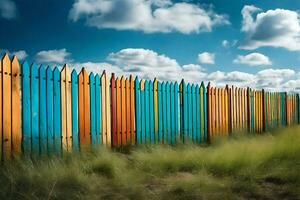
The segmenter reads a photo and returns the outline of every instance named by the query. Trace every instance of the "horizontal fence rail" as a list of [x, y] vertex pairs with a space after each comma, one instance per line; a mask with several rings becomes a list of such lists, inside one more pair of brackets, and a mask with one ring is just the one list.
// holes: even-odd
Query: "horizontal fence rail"
[[8, 160], [14, 155], [30, 155], [34, 154], [41, 155], [55, 154], [60, 155], [65, 152], [78, 151], [85, 146], [91, 146], [104, 145], [110, 147], [120, 147], [131, 144], [175, 144], [179, 141], [185, 142], [189, 141], [197, 144], [209, 142], [212, 137], [240, 132], [261, 133], [278, 127], [282, 127], [300, 123], [300, 103], [299, 94], [289, 94], [285, 92], [270, 92], [232, 86], [227, 86], [223, 88], [213, 87], [209, 83], [206, 87], [203, 82], [199, 85], [184, 82], [163, 82], [156, 80], [140, 80], [136, 77], [116, 77], [113, 73], [110, 79], [104, 71], [101, 75], [92, 73], [88, 74], [83, 67], [79, 74], [75, 70], [71, 71], [68, 65], [64, 65], [62, 69], [36, 65], [25, 62], [21, 65], [15, 55], [11, 60], [7, 54], [1, 59], [0, 90], [0, 154], [1, 160]]

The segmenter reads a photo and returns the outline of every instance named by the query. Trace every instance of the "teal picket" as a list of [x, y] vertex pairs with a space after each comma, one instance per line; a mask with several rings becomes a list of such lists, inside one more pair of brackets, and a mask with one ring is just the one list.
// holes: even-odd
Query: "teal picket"
[[96, 142], [99, 146], [102, 142], [102, 138], [101, 129], [102, 129], [101, 124], [102, 124], [101, 117], [101, 83], [99, 74], [96, 74], [95, 79], [95, 122], [96, 128], [95, 126], [96, 136]]
[[40, 150], [41, 154], [47, 154], [47, 118], [46, 103], [47, 99], [46, 92], [46, 69], [44, 65], [41, 65], [39, 69], [39, 124], [40, 144]]
[[60, 72], [56, 66], [53, 72], [53, 80], [54, 86], [53, 84], [54, 94], [53, 92], [54, 98], [54, 104], [53, 102], [54, 108], [54, 150], [56, 154], [60, 154], [61, 152], [61, 137], [62, 139], [61, 130], [61, 95]]
[[158, 101], [158, 142], [160, 143], [164, 140], [162, 139], [163, 133], [163, 112], [162, 95], [162, 85], [159, 81], [157, 87], [158, 88], [157, 99], [158, 97], [157, 103]]
[[30, 75], [30, 68], [27, 62], [25, 61], [22, 65], [22, 82], [21, 80], [22, 87], [21, 85], [22, 91], [22, 131], [23, 135], [22, 142], [22, 149], [25, 155], [26, 155], [30, 154], [31, 150], [31, 141], [32, 137], [31, 132], [31, 99], [30, 94], [31, 96], [30, 87], [31, 80]]
[[170, 136], [169, 143], [174, 145], [175, 141], [175, 113], [174, 96], [174, 83], [171, 83], [170, 86], [170, 121], [171, 125], [170, 130], [170, 134], [169, 134]]
[[96, 138], [96, 128], [95, 121], [96, 123], [95, 106], [95, 78], [93, 72], [89, 74], [89, 80], [90, 98], [90, 134], [91, 144], [94, 145], [97, 143]]
[[196, 103], [197, 105], [196, 98], [196, 92], [195, 88], [196, 89], [194, 84], [192, 84], [191, 91], [192, 103], [191, 101], [192, 107], [193, 108], [189, 111], [192, 113], [192, 121], [191, 119], [192, 125], [192, 133], [193, 137], [192, 135], [193, 142], [195, 142], [196, 144], [197, 138], [197, 131], [196, 118], [197, 112]]
[[188, 138], [188, 115], [187, 108], [188, 106], [187, 101], [188, 97], [187, 92], [187, 87], [184, 80], [182, 78], [181, 85], [182, 91], [181, 96], [182, 94], [181, 100], [182, 98], [181, 107], [181, 127], [182, 141], [185, 142]]
[[54, 145], [53, 147], [54, 142], [53, 138], [54, 138], [53, 132], [54, 134], [53, 117], [53, 72], [50, 66], [48, 66], [46, 70], [46, 95], [47, 103], [46, 101], [47, 115], [47, 150], [48, 154], [52, 154], [54, 150]]
[[153, 95], [154, 97], [153, 92], [154, 94], [153, 86], [153, 82], [151, 81], [149, 81], [149, 122], [148, 120], [149, 126], [149, 138], [150, 136], [149, 140], [153, 145], [155, 140], [154, 125], [154, 102]]
[[166, 144], [169, 143], [170, 145], [170, 136], [171, 128], [170, 111], [170, 84], [168, 81], [166, 84], [166, 105], [165, 103], [166, 107], [166, 131], [165, 140]]
[[145, 143], [149, 143], [150, 139], [150, 131], [149, 114], [150, 110], [149, 105], [149, 82], [147, 79], [145, 82], [145, 134], [146, 132], [145, 139]]
[[36, 64], [32, 64], [31, 67], [31, 121], [32, 141], [32, 151], [34, 154], [38, 154], [39, 152], [39, 89], [38, 72], [38, 68]]
[[188, 124], [188, 137], [190, 141], [192, 138], [192, 89], [190, 83], [188, 83], [187, 86], [187, 96], [188, 94], [187, 98], [188, 98], [187, 104], [188, 108], [187, 106], [188, 118], [187, 117]]
[[201, 135], [204, 135], [202, 134], [201, 133], [201, 122], [200, 118], [202, 113], [201, 114], [200, 107], [200, 88], [198, 84], [197, 84], [195, 88], [195, 105], [196, 103], [195, 110], [195, 121], [196, 125], [195, 126], [196, 134], [195, 143], [200, 143], [201, 141]]
[[136, 138], [135, 140], [137, 144], [141, 144], [141, 115], [140, 98], [140, 87], [138, 77], [136, 77], [134, 82], [135, 86], [134, 90], [135, 92], [135, 122], [136, 134]]
[[167, 139], [166, 141], [167, 135], [167, 109], [166, 102], [167, 104], [166, 96], [167, 98], [166, 94], [167, 96], [166, 87], [166, 83], [164, 82], [163, 81], [161, 86], [162, 94], [162, 114], [163, 112], [162, 119], [162, 139], [163, 143], [167, 143]]
[[204, 126], [202, 130], [202, 133], [203, 137], [202, 135], [203, 140], [199, 142], [205, 141], [203, 142], [207, 142], [208, 140], [207, 124], [207, 97], [206, 99], [207, 95], [206, 88], [204, 85], [204, 82], [202, 82], [201, 85], [202, 88], [203, 86], [203, 110], [201, 112], [203, 113], [204, 121]]
[[78, 129], [78, 79], [76, 70], [74, 69], [71, 74], [71, 89], [72, 107], [72, 143], [72, 147], [74, 151], [78, 151], [79, 150], [79, 146]]
[[175, 139], [174, 143], [178, 142], [177, 141], [178, 136], [179, 138], [179, 115], [178, 108], [179, 88], [177, 81], [176, 81], [174, 85], [174, 118], [175, 116], [174, 123], [175, 127], [174, 132], [175, 130], [174, 135], [174, 141]]
[[[145, 88], [142, 90], [140, 89], [140, 96], [141, 108], [140, 106], [141, 110], [141, 116], [140, 120], [141, 124], [141, 143], [145, 143], [145, 138], [146, 134], [145, 125], [146, 124], [145, 121], [146, 117], [145, 108]], [[142, 81], [140, 81], [140, 88], [141, 88]], [[143, 86], [144, 88], [144, 85]]]

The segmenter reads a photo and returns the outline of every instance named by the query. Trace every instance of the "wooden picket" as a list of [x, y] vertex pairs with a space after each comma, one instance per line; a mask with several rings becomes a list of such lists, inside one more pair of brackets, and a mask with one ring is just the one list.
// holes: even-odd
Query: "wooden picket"
[[179, 86], [177, 82], [161, 82], [157, 79], [151, 80], [141, 80], [131, 76], [118, 78], [113, 73], [110, 79], [104, 70], [101, 76], [92, 72], [88, 74], [84, 67], [78, 75], [75, 69], [70, 73], [70, 69], [66, 64], [60, 71], [58, 67], [53, 68], [34, 64], [29, 65], [26, 61], [20, 66], [18, 59], [14, 56], [12, 61], [6, 53], [0, 63], [0, 160], [7, 160], [16, 155], [60, 154], [66, 151], [77, 151], [84, 146], [104, 144], [109, 147], [121, 147], [130, 144], [175, 144], [179, 141], [197, 143], [210, 142], [214, 136], [222, 136], [241, 132], [260, 133], [288, 125], [300, 124], [300, 103], [299, 94], [289, 94], [285, 92], [271, 92], [263, 90], [254, 90], [250, 88], [241, 88], [226, 85], [224, 88], [212, 87], [209, 82], [206, 88], [202, 81], [201, 85], [188, 83], [182, 80]]

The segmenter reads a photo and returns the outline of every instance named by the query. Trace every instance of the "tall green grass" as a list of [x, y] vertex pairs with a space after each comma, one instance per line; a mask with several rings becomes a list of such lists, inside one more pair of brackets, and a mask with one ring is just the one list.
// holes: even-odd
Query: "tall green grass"
[[55, 157], [35, 159], [20, 159], [3, 165], [0, 170], [0, 199], [169, 199], [296, 199], [300, 199], [300, 127], [294, 127], [260, 135], [241, 134], [227, 138], [217, 138], [208, 146], [198, 146], [191, 144], [179, 144], [175, 147], [159, 145], [150, 146], [130, 147], [126, 149], [126, 153], [119, 151], [113, 151], [103, 148], [88, 150], [81, 153], [75, 153], [59, 158]]

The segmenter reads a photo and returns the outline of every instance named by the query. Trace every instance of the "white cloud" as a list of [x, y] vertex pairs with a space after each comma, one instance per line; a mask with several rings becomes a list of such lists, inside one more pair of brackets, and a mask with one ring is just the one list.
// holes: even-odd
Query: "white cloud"
[[[239, 48], [246, 49], [250, 49], [250, 50], [265, 46], [278, 47], [285, 48], [292, 51], [300, 51], [300, 17], [298, 12], [289, 10], [281, 9], [269, 10], [265, 12], [262, 12], [261, 9], [254, 6], [249, 6], [247, 5], [242, 9], [243, 23], [241, 30], [246, 33], [246, 38], [244, 42]], [[254, 18], [253, 14], [258, 12], [258, 13]]]
[[16, 51], [11, 54], [14, 55], [20, 60], [25, 60], [23, 59], [27, 58], [28, 54], [25, 52], [27, 51], [21, 50], [17, 51]]
[[96, 27], [100, 29], [107, 28], [111, 28], [119, 30], [134, 30], [143, 31], [147, 33], [160, 32], [166, 33], [175, 31], [186, 34], [204, 32], [210, 32], [214, 26], [222, 24], [230, 24], [226, 16], [215, 13], [212, 8], [206, 10], [200, 6], [195, 4], [185, 2], [173, 3], [169, 0], [76, 0], [69, 13], [69, 18], [75, 22], [82, 18], [86, 20], [87, 25]]
[[17, 10], [15, 2], [14, 2], [11, 0], [0, 0], [0, 16], [3, 18], [8, 19], [12, 19], [16, 17], [17, 15]]
[[226, 48], [232, 47], [236, 45], [238, 41], [239, 40], [234, 40], [230, 41], [228, 40], [223, 40], [222, 42], [222, 46]]
[[230, 44], [228, 40], [223, 40], [222, 42], [222, 46], [225, 47], [229, 47]]
[[180, 81], [183, 77], [187, 82], [200, 84], [203, 80], [207, 84], [208, 80], [214, 85], [222, 87], [227, 84], [242, 87], [249, 87], [258, 89], [265, 88], [266, 90], [277, 91], [296, 91], [300, 92], [299, 79], [300, 71], [295, 71], [287, 68], [279, 69], [273, 69], [271, 68], [262, 70], [256, 73], [247, 73], [239, 71], [223, 72], [225, 71], [217, 71], [209, 72], [199, 65], [195, 64], [189, 64], [181, 65], [175, 60], [163, 54], [160, 54], [152, 50], [139, 48], [139, 49], [130, 48], [126, 49], [123, 49], [117, 52], [110, 53], [107, 58], [106, 62], [76, 62], [70, 61], [69, 66], [76, 69], [78, 73], [84, 66], [90, 74], [90, 72], [98, 73], [100, 76], [105, 69], [109, 75], [114, 72], [119, 77], [123, 75], [128, 76], [131, 74], [140, 78], [147, 79], [152, 79], [156, 78], [161, 81]]
[[17, 56], [18, 60], [24, 60], [28, 55], [25, 50], [20, 50], [12, 52], [11, 52], [6, 49], [0, 49], [0, 54], [4, 54], [6, 53], [12, 56], [14, 55]]
[[199, 63], [206, 64], [215, 64], [215, 54], [207, 52], [202, 52], [204, 53], [198, 54], [198, 59]]
[[56, 50], [57, 49], [53, 50], [41, 51], [36, 54], [36, 58], [37, 62], [42, 63], [42, 62], [49, 63], [54, 63], [61, 64], [72, 61], [68, 59], [70, 55], [70, 53], [65, 49], [60, 49]]
[[239, 64], [244, 64], [252, 66], [269, 65], [273, 64], [272, 63], [268, 57], [260, 53], [251, 53], [249, 54], [244, 56], [242, 55], [238, 55], [236, 59], [232, 62]]

